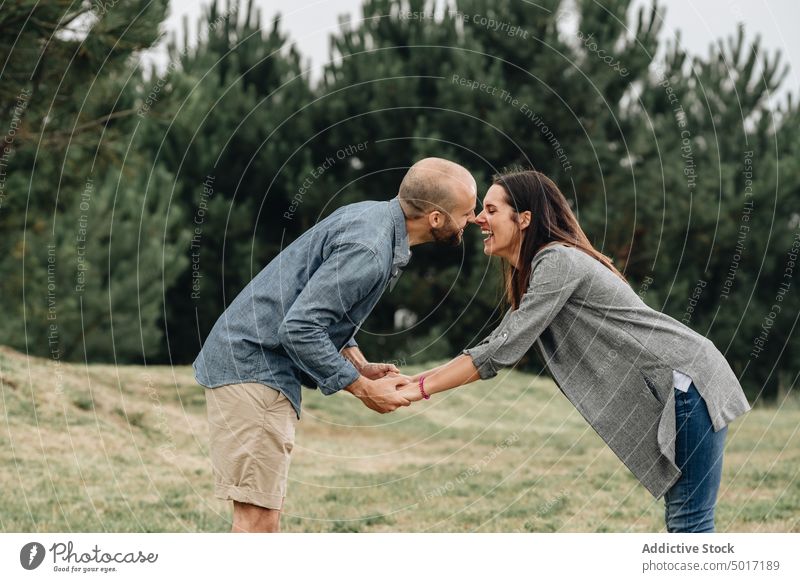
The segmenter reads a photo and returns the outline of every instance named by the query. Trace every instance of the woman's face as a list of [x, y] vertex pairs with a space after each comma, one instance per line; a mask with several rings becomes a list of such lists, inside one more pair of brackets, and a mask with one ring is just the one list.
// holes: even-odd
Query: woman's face
[[475, 219], [484, 236], [484, 254], [502, 257], [515, 264], [519, 249], [522, 230], [527, 227], [530, 221], [530, 212], [524, 212], [518, 215], [507, 200], [507, 195], [503, 187], [495, 184], [488, 189], [483, 202], [483, 209]]

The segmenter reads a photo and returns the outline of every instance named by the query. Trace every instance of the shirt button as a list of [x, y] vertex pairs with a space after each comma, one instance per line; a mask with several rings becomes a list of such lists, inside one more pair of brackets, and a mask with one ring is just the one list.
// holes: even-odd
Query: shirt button
[[508, 334], [507, 332], [503, 332], [502, 335], [503, 338], [506, 338]]

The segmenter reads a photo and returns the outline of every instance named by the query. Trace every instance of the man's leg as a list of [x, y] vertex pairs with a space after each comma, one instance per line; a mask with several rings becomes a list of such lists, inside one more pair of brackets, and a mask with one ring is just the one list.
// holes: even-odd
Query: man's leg
[[279, 532], [280, 526], [279, 524], [281, 511], [276, 509], [269, 509], [246, 503], [235, 501], [233, 503], [233, 520], [232, 533], [275, 533]]
[[233, 501], [233, 519], [232, 532], [277, 532], [287, 486], [290, 457], [293, 448], [297, 416], [291, 404], [283, 394], [269, 386], [253, 383], [245, 383], [206, 389], [210, 439], [210, 453], [215, 480], [215, 493], [218, 498]]

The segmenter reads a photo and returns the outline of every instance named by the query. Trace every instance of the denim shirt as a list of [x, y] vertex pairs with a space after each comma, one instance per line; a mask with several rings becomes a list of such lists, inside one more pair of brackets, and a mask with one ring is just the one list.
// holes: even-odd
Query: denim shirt
[[387, 287], [394, 282], [411, 257], [404, 216], [398, 198], [386, 202], [361, 202], [340, 208], [306, 232], [274, 258], [239, 294], [216, 322], [193, 364], [196, 381], [208, 388], [243, 382], [262, 383], [280, 391], [290, 400], [299, 418], [301, 405], [301, 383], [331, 395], [358, 379], [359, 372], [339, 351], [345, 347], [356, 346], [354, 335]]

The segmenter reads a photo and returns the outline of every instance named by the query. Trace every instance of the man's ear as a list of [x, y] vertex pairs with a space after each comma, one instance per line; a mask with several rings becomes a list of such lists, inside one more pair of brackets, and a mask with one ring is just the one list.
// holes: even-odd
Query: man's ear
[[524, 230], [530, 226], [532, 215], [530, 211], [526, 211], [519, 213], [518, 218], [520, 230]]
[[432, 228], [439, 228], [444, 222], [444, 217], [442, 213], [437, 210], [434, 210], [428, 214], [428, 218], [429, 224]]

